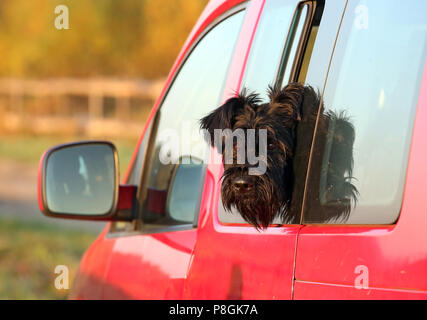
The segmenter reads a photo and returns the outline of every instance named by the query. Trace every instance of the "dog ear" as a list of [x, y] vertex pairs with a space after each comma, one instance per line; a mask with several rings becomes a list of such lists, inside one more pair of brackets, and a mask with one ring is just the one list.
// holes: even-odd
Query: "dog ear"
[[268, 93], [270, 100], [270, 108], [269, 113], [275, 113], [279, 112], [283, 116], [285, 116], [286, 120], [295, 122], [301, 120], [301, 109], [304, 96], [304, 91], [305, 89], [303, 85], [295, 82], [296, 83], [291, 83], [281, 89], [278, 85], [273, 86], [269, 86]]
[[234, 125], [236, 116], [240, 114], [244, 109], [248, 107], [253, 108], [259, 100], [258, 95], [253, 93], [247, 94], [246, 89], [243, 89], [240, 94], [236, 97], [230, 98], [222, 105], [200, 120], [200, 128], [205, 130], [209, 133], [210, 143], [214, 147], [214, 130], [217, 129], [223, 130], [226, 129], [231, 129], [232, 131]]

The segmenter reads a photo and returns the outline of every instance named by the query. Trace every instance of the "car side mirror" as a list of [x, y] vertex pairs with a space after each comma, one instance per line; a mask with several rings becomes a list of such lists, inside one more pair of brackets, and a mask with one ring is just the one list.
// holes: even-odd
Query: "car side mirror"
[[112, 143], [104, 141], [85, 141], [61, 145], [49, 149], [41, 158], [39, 172], [39, 208], [46, 216], [63, 218], [89, 220], [113, 220], [130, 221], [134, 217], [136, 186], [119, 186], [119, 171], [117, 150]]

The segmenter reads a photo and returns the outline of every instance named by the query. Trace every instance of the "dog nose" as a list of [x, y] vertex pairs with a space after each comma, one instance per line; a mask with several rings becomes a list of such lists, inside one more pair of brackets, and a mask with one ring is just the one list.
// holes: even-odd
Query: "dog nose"
[[233, 184], [234, 182], [234, 187], [237, 191], [242, 192], [246, 192], [250, 191], [253, 187], [253, 182], [251, 178], [249, 177], [239, 177], [235, 179], [234, 178]]

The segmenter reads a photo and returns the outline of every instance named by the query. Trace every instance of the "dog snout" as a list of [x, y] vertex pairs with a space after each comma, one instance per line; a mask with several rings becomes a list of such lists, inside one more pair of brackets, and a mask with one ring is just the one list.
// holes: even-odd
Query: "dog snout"
[[238, 177], [234, 179], [233, 184], [234, 188], [239, 192], [247, 192], [251, 191], [254, 185], [253, 179], [250, 177]]

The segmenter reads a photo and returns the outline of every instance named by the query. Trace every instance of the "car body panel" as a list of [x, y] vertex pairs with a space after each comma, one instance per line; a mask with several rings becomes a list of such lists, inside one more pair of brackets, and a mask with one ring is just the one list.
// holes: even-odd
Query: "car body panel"
[[102, 299], [104, 295], [103, 294], [104, 289], [110, 285], [105, 282], [105, 276], [108, 269], [113, 243], [104, 240], [108, 230], [106, 227], [88, 249], [85, 253], [80, 263], [79, 269], [75, 280], [74, 281], [70, 296], [71, 299], [83, 299], [87, 300]]
[[[427, 190], [427, 150], [425, 146], [427, 135], [425, 124], [427, 120], [427, 63], [426, 63], [420, 91], [412, 139], [401, 213], [396, 225], [390, 226], [332, 226], [310, 225], [303, 228], [298, 239], [298, 251], [296, 265], [296, 274], [297, 284], [295, 294], [295, 298], [315, 299], [327, 296], [367, 297], [369, 290], [375, 289], [375, 297], [411, 298], [420, 294], [424, 299], [427, 291], [427, 278], [424, 273], [427, 268], [427, 252], [426, 248], [427, 238], [426, 228], [427, 224], [427, 204], [425, 200], [425, 190]], [[355, 282], [362, 273], [355, 268], [359, 266], [366, 266], [368, 284], [367, 288], [358, 289]], [[393, 295], [386, 292], [393, 289]], [[327, 284], [323, 288], [320, 283]], [[406, 291], [395, 291], [398, 289]]]
[[186, 278], [188, 266], [195, 240], [196, 230], [182, 231], [152, 234], [150, 235], [138, 235], [106, 240], [114, 243], [110, 253], [111, 257], [105, 280], [109, 285], [104, 290], [103, 299], [181, 299], [184, 282]]

